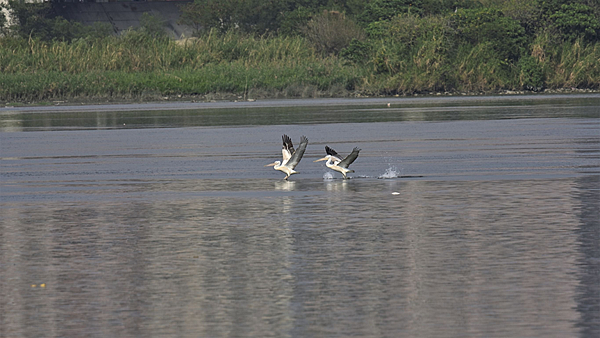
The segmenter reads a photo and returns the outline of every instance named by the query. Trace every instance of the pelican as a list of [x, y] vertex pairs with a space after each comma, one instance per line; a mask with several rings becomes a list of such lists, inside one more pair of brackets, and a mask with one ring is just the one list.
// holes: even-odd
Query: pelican
[[344, 179], [347, 179], [347, 173], [355, 171], [348, 169], [349, 165], [355, 161], [358, 156], [361, 149], [355, 147], [351, 153], [342, 160], [340, 155], [336, 151], [326, 145], [325, 148], [327, 155], [320, 159], [313, 161], [316, 162], [327, 160], [326, 166], [331, 169], [339, 172], [343, 175]]
[[283, 142], [282, 153], [282, 161], [276, 161], [273, 163], [264, 166], [273, 166], [275, 170], [279, 170], [286, 173], [285, 181], [293, 174], [299, 173], [294, 169], [300, 161], [306, 149], [308, 143], [308, 139], [303, 135], [300, 140], [300, 144], [297, 150], [295, 150], [290, 137], [284, 134], [282, 137]]

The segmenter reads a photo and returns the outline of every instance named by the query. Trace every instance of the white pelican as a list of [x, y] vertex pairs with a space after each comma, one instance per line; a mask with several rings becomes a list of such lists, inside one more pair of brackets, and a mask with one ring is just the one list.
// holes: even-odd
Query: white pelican
[[348, 169], [349, 165], [355, 161], [359, 154], [359, 152], [362, 150], [357, 147], [353, 149], [352, 153], [347, 156], [342, 160], [340, 155], [336, 151], [326, 145], [325, 148], [327, 155], [320, 159], [313, 161], [316, 162], [327, 160], [326, 165], [329, 168], [339, 172], [343, 175], [344, 179], [347, 179], [346, 173], [353, 172], [355, 171]]
[[282, 137], [283, 142], [282, 153], [282, 161], [276, 161], [273, 163], [264, 166], [274, 166], [274, 170], [279, 170], [286, 173], [285, 181], [293, 174], [299, 173], [294, 169], [300, 161], [306, 149], [308, 143], [308, 139], [303, 135], [300, 140], [300, 144], [297, 150], [295, 150], [290, 137], [284, 134]]

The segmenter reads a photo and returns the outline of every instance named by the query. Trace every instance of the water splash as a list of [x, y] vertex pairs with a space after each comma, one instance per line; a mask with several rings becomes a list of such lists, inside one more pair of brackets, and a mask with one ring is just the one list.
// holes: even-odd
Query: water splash
[[379, 176], [378, 178], [381, 179], [387, 179], [396, 178], [400, 177], [400, 171], [397, 167], [393, 166], [390, 166], [390, 167], [386, 169], [385, 173]]
[[323, 179], [326, 180], [333, 180], [334, 177], [332, 173], [328, 172], [326, 172], [325, 174], [324, 172]]

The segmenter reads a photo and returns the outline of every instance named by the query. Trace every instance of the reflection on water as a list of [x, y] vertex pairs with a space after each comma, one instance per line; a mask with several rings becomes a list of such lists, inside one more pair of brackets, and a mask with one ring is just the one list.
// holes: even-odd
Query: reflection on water
[[[65, 131], [65, 125], [50, 131], [0, 133], [0, 337], [74, 336], [283, 337], [599, 337], [600, 233], [600, 130], [597, 117], [498, 119], [489, 120], [365, 123], [325, 123], [236, 127]], [[262, 166], [281, 154], [280, 134], [306, 135], [311, 139], [298, 173], [285, 182], [277, 172]], [[313, 160], [322, 156], [324, 145], [360, 145], [363, 151], [353, 166], [354, 174], [348, 181]]]
[[160, 104], [78, 106], [20, 107], [0, 108], [0, 131], [104, 129], [166, 128], [179, 127], [272, 125], [346, 123], [417, 121], [481, 120], [519, 118], [598, 118], [597, 108], [600, 95], [596, 94], [580, 95], [543, 95], [521, 96], [405, 98], [304, 100], [286, 100], [246, 102], [195, 103], [179, 102]]
[[[189, 196], [180, 199], [122, 203], [47, 203], [3, 210], [2, 240], [3, 335], [104, 336], [143, 335], [214, 336], [386, 336], [401, 332], [411, 336], [569, 336], [597, 330], [597, 313], [588, 310], [596, 301], [598, 276], [590, 267], [598, 264], [597, 224], [598, 178], [515, 181], [342, 180], [299, 182], [267, 181], [242, 186], [257, 197]], [[197, 191], [211, 190], [214, 185], [199, 181], [180, 182]], [[274, 194], [262, 194], [260, 188], [272, 185]], [[44, 283], [45, 288], [31, 286]], [[228, 185], [240, 189], [237, 183]]]

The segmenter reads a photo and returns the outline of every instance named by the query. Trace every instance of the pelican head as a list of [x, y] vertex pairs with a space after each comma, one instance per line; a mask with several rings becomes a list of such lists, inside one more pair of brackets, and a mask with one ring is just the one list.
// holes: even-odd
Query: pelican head
[[313, 161], [314, 162], [324, 161], [327, 160], [331, 159], [331, 155], [328, 155], [320, 159]]
[[265, 167], [274, 166], [274, 167], [278, 167], [282, 164], [281, 163], [280, 161], [276, 161], [270, 164], [265, 165]]

